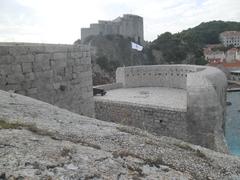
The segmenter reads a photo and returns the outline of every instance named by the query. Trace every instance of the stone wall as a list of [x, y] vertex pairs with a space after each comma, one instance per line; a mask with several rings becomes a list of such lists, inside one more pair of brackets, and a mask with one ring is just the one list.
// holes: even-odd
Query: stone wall
[[[224, 136], [225, 113], [226, 93], [227, 81], [224, 73], [217, 68], [205, 66], [181, 65], [158, 65], [154, 66], [135, 66], [118, 68], [116, 72], [116, 83], [122, 83], [123, 88], [146, 87], [156, 86], [165, 87], [185, 89], [187, 93], [187, 107], [185, 112], [174, 111], [158, 108], [152, 109], [150, 114], [148, 106], [142, 107], [142, 105], [137, 104], [131, 105], [130, 103], [126, 104], [119, 104], [119, 102], [113, 101], [106, 102], [102, 100], [95, 99], [96, 106], [95, 109], [96, 115], [99, 119], [117, 122], [144, 128], [152, 132], [156, 132], [160, 135], [164, 135], [176, 137], [192, 143], [223, 152], [227, 152], [227, 148]], [[157, 122], [162, 120], [162, 123], [155, 123]]]
[[94, 116], [94, 104], [92, 96], [92, 76], [91, 63], [90, 50], [88, 46], [82, 46], [78, 47], [70, 45], [37, 44], [23, 43], [0, 43], [0, 88], [7, 91], [11, 90], [17, 93], [35, 98], [58, 106], [86, 116]]
[[226, 104], [226, 98], [227, 80], [225, 75], [221, 70], [212, 67], [208, 67], [203, 70], [195, 73], [189, 74], [187, 78], [187, 118], [188, 132], [189, 136], [188, 141], [197, 144], [213, 149], [224, 152], [226, 149], [226, 145], [224, 135], [225, 118]]
[[187, 74], [196, 71], [196, 67], [194, 66], [178, 65], [153, 65], [151, 66], [137, 66], [121, 67], [117, 69], [116, 74], [116, 82], [119, 83], [123, 83], [124, 88], [125, 87], [150, 87], [152, 86], [157, 87], [159, 86], [175, 88], [186, 89], [186, 86]]
[[96, 118], [99, 119], [111, 122], [120, 123], [126, 125], [134, 126], [145, 130], [154, 134], [159, 135], [169, 136], [181, 139], [187, 139], [187, 129], [186, 112], [182, 111], [171, 110], [148, 106], [120, 102], [103, 100], [95, 99], [95, 104]]

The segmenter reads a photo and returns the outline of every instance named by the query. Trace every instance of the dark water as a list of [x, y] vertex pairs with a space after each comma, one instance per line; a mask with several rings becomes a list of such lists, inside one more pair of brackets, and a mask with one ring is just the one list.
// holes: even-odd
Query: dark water
[[227, 101], [232, 103], [232, 105], [227, 106], [226, 121], [225, 130], [225, 134], [228, 146], [232, 154], [239, 155], [240, 157], [240, 91], [236, 92], [228, 92], [227, 97]]

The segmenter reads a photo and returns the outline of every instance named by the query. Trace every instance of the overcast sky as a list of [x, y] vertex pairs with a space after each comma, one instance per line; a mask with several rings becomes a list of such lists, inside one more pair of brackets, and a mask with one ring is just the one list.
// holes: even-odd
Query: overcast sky
[[134, 14], [142, 16], [144, 19], [144, 34], [145, 40], [153, 40], [160, 34], [167, 31], [174, 33], [197, 25], [201, 23], [213, 20], [236, 21], [240, 21], [240, 0], [0, 0], [0, 41], [32, 42], [49, 43], [71, 43], [80, 38], [80, 27], [89, 27], [89, 23], [95, 23], [99, 20], [111, 20], [123, 14]]

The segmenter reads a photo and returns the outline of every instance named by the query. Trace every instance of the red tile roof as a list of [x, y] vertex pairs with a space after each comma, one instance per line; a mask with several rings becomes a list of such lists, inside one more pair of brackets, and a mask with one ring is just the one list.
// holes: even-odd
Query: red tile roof
[[221, 35], [224, 36], [240, 36], [240, 31], [224, 31], [226, 32], [222, 32]]
[[218, 61], [214, 63], [215, 62], [212, 62], [207, 65], [213, 66], [222, 65], [226, 68], [237, 68], [235, 67], [240, 68], [240, 61], [236, 61], [231, 63], [220, 62]]

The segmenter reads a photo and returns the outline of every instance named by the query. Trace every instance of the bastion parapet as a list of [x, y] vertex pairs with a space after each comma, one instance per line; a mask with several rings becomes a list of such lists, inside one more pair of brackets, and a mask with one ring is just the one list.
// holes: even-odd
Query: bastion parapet
[[[135, 66], [118, 68], [116, 72], [116, 84], [99, 86], [108, 91], [106, 96], [101, 97], [96, 95], [95, 99], [95, 112], [98, 119], [109, 121], [117, 122], [138, 127], [159, 135], [170, 136], [182, 139], [189, 142], [222, 152], [227, 152], [227, 148], [224, 136], [224, 121], [227, 81], [225, 75], [219, 70], [215, 68], [206, 66], [184, 65], [155, 65], [151, 66]], [[152, 97], [156, 103], [154, 104], [149, 104], [147, 99]], [[160, 93], [153, 93], [151, 89], [155, 88]], [[147, 100], [135, 100], [141, 96]], [[128, 94], [135, 89], [135, 94]], [[172, 108], [176, 103], [175, 107], [182, 107], [180, 108]], [[128, 98], [123, 98], [122, 96], [128, 96]], [[120, 96], [122, 90], [123, 95]], [[164, 94], [165, 91], [169, 93]], [[171, 103], [165, 103], [171, 101]]]

